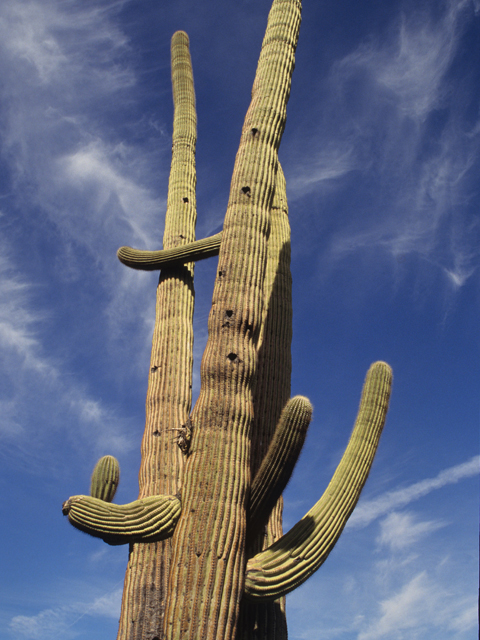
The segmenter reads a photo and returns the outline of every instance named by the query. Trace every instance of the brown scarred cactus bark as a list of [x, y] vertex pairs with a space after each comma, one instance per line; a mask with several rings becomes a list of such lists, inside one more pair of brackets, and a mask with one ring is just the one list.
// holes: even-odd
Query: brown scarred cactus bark
[[[159, 281], [142, 450], [139, 499], [127, 505], [110, 504], [118, 478], [118, 464], [108, 457], [99, 462], [92, 478], [92, 496], [73, 496], [62, 505], [72, 525], [109, 543], [130, 545], [118, 640], [287, 640], [284, 595], [299, 585], [321, 565], [333, 547], [357, 501], [369, 472], [387, 414], [392, 376], [387, 364], [375, 363], [368, 372], [357, 421], [346, 452], [324, 496], [290, 532], [282, 536], [282, 493], [298, 458], [312, 414], [311, 402], [300, 396], [290, 399], [292, 317], [290, 259], [290, 233], [285, 181], [277, 155], [283, 132], [300, 23], [301, 0], [273, 0], [235, 165], [223, 231], [212, 238], [195, 241], [195, 166], [196, 118], [192, 71], [186, 33], [177, 32], [172, 39], [172, 78], [175, 109], [171, 168], [163, 250], [141, 251], [122, 246], [117, 255], [124, 264], [136, 269], [163, 269]], [[191, 416], [193, 279], [193, 261], [220, 254], [208, 326], [209, 336], [201, 366], [201, 391]]]

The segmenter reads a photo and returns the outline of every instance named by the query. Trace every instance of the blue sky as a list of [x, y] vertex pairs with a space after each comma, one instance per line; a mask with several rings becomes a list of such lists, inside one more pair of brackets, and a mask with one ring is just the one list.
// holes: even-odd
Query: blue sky
[[[285, 495], [285, 528], [292, 526], [321, 495], [340, 458], [352, 427], [365, 373], [372, 360], [387, 360], [395, 372], [389, 416], [374, 465], [358, 506], [334, 551], [319, 572], [287, 599], [290, 640], [474, 640], [477, 636], [478, 545], [478, 419], [479, 185], [480, 4], [478, 0], [325, 2], [305, 2], [287, 123], [280, 154], [287, 181], [291, 220], [294, 321], [292, 394], [308, 395], [316, 409], [305, 448]], [[26, 640], [115, 638], [127, 549], [110, 547], [73, 529], [61, 514], [61, 503], [71, 495], [88, 492], [90, 475], [97, 458], [108, 453], [119, 458], [122, 474], [117, 503], [136, 499], [157, 275], [127, 270], [114, 256], [120, 245], [161, 248], [170, 158], [172, 119], [169, 49], [172, 32], [182, 28], [190, 35], [198, 109], [198, 238], [220, 231], [226, 206], [231, 173], [270, 5], [268, 0], [146, 2], [121, 0], [3, 0], [0, 6], [0, 478], [2, 514], [0, 575], [0, 638]], [[196, 266], [195, 394], [215, 271], [214, 259]]]

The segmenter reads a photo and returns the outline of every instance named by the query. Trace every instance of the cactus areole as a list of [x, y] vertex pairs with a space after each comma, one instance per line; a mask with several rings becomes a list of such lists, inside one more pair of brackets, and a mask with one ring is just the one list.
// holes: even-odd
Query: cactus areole
[[[381, 361], [373, 364], [367, 374], [356, 423], [343, 458], [321, 500], [284, 536], [281, 529], [282, 495], [300, 452], [312, 414], [311, 402], [300, 396], [290, 399], [291, 323], [290, 233], [284, 176], [277, 155], [283, 133], [301, 17], [300, 0], [273, 0], [234, 168], [223, 231], [210, 239], [195, 240], [196, 204], [196, 109], [188, 37], [183, 31], [173, 34], [171, 53], [174, 117], [172, 155], [163, 249], [145, 252], [122, 246], [117, 257], [131, 269], [160, 270], [139, 479], [139, 500], [125, 505], [111, 504], [119, 478], [119, 464], [110, 456], [101, 459], [93, 472], [90, 496], [73, 496], [64, 503], [63, 511], [73, 526], [111, 544], [129, 544], [130, 552], [124, 587], [118, 640], [284, 640], [287, 636], [283, 598], [318, 569], [334, 546], [356, 504], [369, 472], [385, 421], [392, 382], [391, 368]], [[208, 339], [201, 365], [201, 391], [191, 412], [193, 283], [194, 261], [220, 255], [208, 325]]]

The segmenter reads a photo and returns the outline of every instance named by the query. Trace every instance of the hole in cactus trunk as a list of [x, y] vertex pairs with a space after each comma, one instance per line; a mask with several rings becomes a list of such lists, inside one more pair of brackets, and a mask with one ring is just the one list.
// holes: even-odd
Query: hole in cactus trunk
[[188, 197], [184, 197], [183, 200], [184, 203], [188, 203], [189, 202]]
[[255, 137], [256, 137], [258, 133], [258, 129], [256, 128], [252, 128], [251, 131], [252, 136]]
[[233, 313], [233, 310], [227, 310], [226, 313], [227, 317], [232, 317]]
[[232, 363], [236, 362], [235, 363], [240, 361], [237, 355], [238, 354], [236, 354], [232, 352], [227, 355], [227, 357]]
[[242, 192], [249, 197], [251, 196], [251, 191], [249, 186], [245, 186], [243, 187], [242, 188]]

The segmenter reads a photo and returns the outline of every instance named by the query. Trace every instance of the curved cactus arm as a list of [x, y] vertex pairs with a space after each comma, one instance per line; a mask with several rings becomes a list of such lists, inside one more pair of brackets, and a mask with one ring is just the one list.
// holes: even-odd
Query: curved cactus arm
[[265, 457], [254, 479], [251, 487], [248, 524], [249, 536], [254, 535], [260, 526], [264, 524], [276, 502], [283, 492], [290, 478], [304, 443], [309, 424], [310, 424], [313, 408], [307, 397], [297, 396], [288, 401], [283, 410], [273, 437]]
[[152, 496], [140, 499], [124, 505], [111, 504], [94, 497], [80, 495], [71, 497], [63, 504], [62, 511], [68, 518], [71, 524], [78, 529], [95, 537], [99, 537], [109, 544], [124, 544], [132, 542], [150, 542], [167, 538], [172, 535], [181, 511], [181, 504], [179, 499], [173, 496]]
[[274, 544], [248, 561], [246, 570], [245, 595], [251, 599], [274, 599], [286, 594], [301, 584], [321, 566], [336, 543], [357, 502], [370, 470], [386, 417], [392, 382], [391, 368], [385, 363], [377, 362], [372, 365], [367, 374], [355, 426], [345, 452], [330, 483], [322, 497], [312, 509], [284, 536]]
[[108, 455], [100, 458], [94, 468], [91, 479], [90, 495], [93, 497], [109, 503], [113, 500], [119, 483], [120, 473], [119, 463], [115, 457]]
[[149, 271], [158, 270], [163, 267], [197, 261], [209, 258], [218, 255], [221, 242], [222, 232], [212, 236], [183, 245], [169, 249], [153, 251], [140, 250], [124, 246], [117, 251], [117, 257], [123, 264], [133, 269]]

